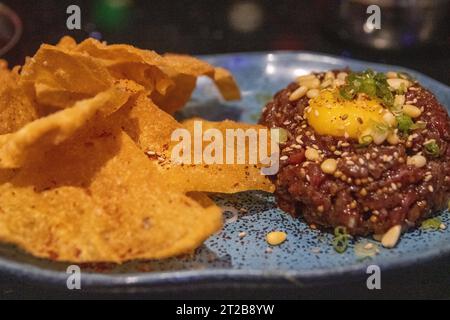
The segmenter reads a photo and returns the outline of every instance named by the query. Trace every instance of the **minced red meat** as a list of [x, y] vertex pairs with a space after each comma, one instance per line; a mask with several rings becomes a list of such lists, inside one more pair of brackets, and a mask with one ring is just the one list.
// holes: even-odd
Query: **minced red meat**
[[[277, 93], [264, 109], [260, 123], [272, 128], [284, 128], [288, 133], [288, 141], [281, 145], [280, 164], [279, 173], [271, 178], [276, 186], [276, 196], [280, 208], [293, 215], [303, 217], [311, 225], [326, 228], [345, 226], [351, 235], [383, 234], [394, 225], [401, 225], [406, 228], [414, 226], [437, 211], [446, 207], [450, 196], [450, 120], [446, 110], [431, 92], [416, 83], [406, 91], [406, 101], [411, 101], [424, 112], [417, 120], [426, 122], [426, 127], [412, 131], [409, 137], [396, 146], [386, 142], [381, 145], [372, 144], [362, 148], [356, 140], [318, 135], [302, 116], [310, 100], [305, 96], [296, 101], [290, 101], [288, 96], [300, 86], [296, 83], [291, 83], [288, 87]], [[319, 163], [305, 160], [305, 149], [314, 146], [320, 150], [325, 158], [333, 158], [338, 160], [337, 172], [333, 175], [323, 173]], [[418, 168], [406, 163], [407, 158], [423, 150], [423, 142], [435, 139], [440, 148], [440, 156], [434, 157], [425, 154], [427, 159], [426, 167]], [[319, 78], [323, 78], [324, 74], [317, 74]]]

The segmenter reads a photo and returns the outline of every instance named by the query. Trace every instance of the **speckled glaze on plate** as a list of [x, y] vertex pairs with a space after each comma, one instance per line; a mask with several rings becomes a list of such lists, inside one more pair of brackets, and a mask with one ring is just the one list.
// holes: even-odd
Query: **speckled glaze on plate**
[[[342, 281], [348, 276], [365, 273], [367, 265], [376, 264], [385, 269], [413, 264], [450, 253], [450, 229], [437, 231], [415, 230], [404, 235], [396, 248], [391, 250], [380, 249], [380, 254], [373, 258], [362, 260], [355, 255], [352, 244], [345, 254], [335, 253], [331, 245], [331, 235], [310, 229], [302, 220], [293, 218], [278, 210], [272, 195], [258, 192], [247, 192], [234, 195], [213, 195], [214, 200], [223, 208], [226, 221], [223, 230], [212, 237], [192, 256], [159, 261], [133, 262], [118, 266], [104, 264], [95, 266], [80, 266], [84, 272], [82, 282], [84, 287], [106, 288], [111, 287], [142, 287], [171, 286], [186, 284], [193, 286], [197, 283], [251, 282], [265, 284], [278, 284], [283, 281], [294, 285], [335, 280]], [[254, 53], [228, 54], [202, 57], [212, 63], [230, 69], [235, 76], [243, 92], [243, 101], [227, 103], [221, 102], [213, 85], [206, 79], [199, 80], [199, 87], [191, 101], [179, 117], [199, 116], [211, 120], [233, 119], [248, 122], [257, 122], [261, 109], [274, 93], [283, 88], [297, 76], [311, 72], [348, 67], [355, 70], [370, 68], [378, 71], [399, 70], [409, 72], [425, 86], [434, 92], [442, 104], [450, 107], [450, 88], [422, 74], [405, 68], [376, 64], [306, 52]], [[67, 278], [66, 269], [69, 264], [52, 262], [34, 258], [9, 245], [0, 245], [0, 272], [34, 281], [65, 287]], [[283, 230], [289, 235], [286, 242], [269, 250], [265, 238], [266, 233], [275, 230]], [[450, 215], [447, 210], [439, 213], [444, 223], [450, 224]], [[247, 232], [244, 238], [239, 237], [240, 232]]]

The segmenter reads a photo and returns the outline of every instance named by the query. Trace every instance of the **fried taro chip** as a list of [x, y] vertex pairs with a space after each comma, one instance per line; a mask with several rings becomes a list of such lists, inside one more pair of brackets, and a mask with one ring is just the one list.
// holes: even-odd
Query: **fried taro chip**
[[59, 144], [70, 137], [78, 130], [86, 125], [97, 116], [102, 117], [108, 116], [126, 103], [131, 94], [119, 86], [115, 86], [110, 89], [97, 95], [93, 98], [77, 102], [73, 107], [65, 109], [43, 118], [34, 121], [26, 125], [18, 131], [14, 133], [0, 136], [0, 168], [19, 168], [28, 158], [37, 156], [53, 146]]
[[164, 63], [163, 57], [152, 51], [139, 49], [129, 45], [119, 44], [107, 45], [91, 38], [80, 43], [73, 51], [88, 55], [94, 58], [102, 65], [107, 68], [113, 77], [117, 79], [127, 79], [132, 80], [142, 85], [147, 89], [148, 93], [155, 91], [165, 94], [169, 86], [173, 85], [173, 83], [166, 74], [161, 71], [161, 67]]
[[[107, 119], [111, 126], [121, 127], [137, 144], [142, 151], [146, 153], [152, 163], [166, 178], [171, 188], [184, 192], [197, 191], [230, 193], [251, 190], [260, 190], [273, 192], [273, 186], [267, 178], [261, 174], [261, 164], [253, 165], [224, 164], [200, 165], [177, 164], [171, 161], [172, 150], [178, 141], [172, 141], [172, 136], [175, 131], [181, 129], [188, 129], [193, 136], [194, 119], [188, 121], [183, 125], [179, 123], [170, 115], [158, 108], [152, 101], [141, 95], [136, 100], [131, 100], [117, 112]], [[251, 129], [265, 129], [261, 126], [249, 125], [228, 121], [220, 123], [202, 121], [204, 130], [215, 128], [224, 132], [227, 128], [234, 129], [239, 128], [244, 130]]]
[[72, 37], [68, 36], [63, 36], [58, 42], [56, 45], [56, 47], [68, 50], [73, 50], [76, 48], [77, 44], [77, 43]]
[[5, 134], [14, 132], [23, 127], [23, 126], [37, 118], [37, 112], [35, 107], [22, 88], [18, 83], [19, 77], [15, 70], [12, 71], [8, 70], [6, 62], [2, 60], [0, 62], [0, 134]]
[[222, 68], [215, 68], [209, 64], [193, 57], [183, 55], [167, 54], [162, 57], [153, 51], [140, 49], [127, 45], [106, 45], [94, 39], [87, 39], [76, 47], [75, 51], [85, 53], [100, 60], [115, 78], [126, 78], [137, 82], [147, 88], [156, 104], [167, 112], [172, 113], [184, 106], [191, 96], [196, 86], [196, 79], [201, 76], [208, 76], [216, 83], [223, 97], [227, 100], [235, 100], [240, 99], [240, 92], [238, 86], [229, 72]]
[[156, 154], [162, 154], [168, 150], [172, 133], [177, 129], [183, 127], [174, 118], [163, 111], [144, 95], [140, 94], [136, 99], [130, 99], [126, 105], [107, 119], [111, 127], [118, 126], [124, 130], [136, 143], [143, 152], [152, 151]]
[[67, 108], [77, 101], [83, 99], [92, 97], [98, 93], [109, 89], [113, 84], [115, 79], [110, 74], [107, 69], [100, 64], [93, 58], [85, 54], [74, 52], [63, 46], [58, 47], [45, 44], [42, 45], [33, 58], [29, 58], [22, 69], [21, 74], [21, 84], [30, 92], [34, 92], [37, 102], [41, 105], [59, 108]]
[[[193, 135], [194, 119], [187, 121], [184, 126], [176, 121], [172, 116], [159, 109], [152, 101], [141, 95], [136, 100], [131, 100], [117, 112], [107, 119], [110, 125], [120, 127], [134, 140], [142, 151], [146, 153], [153, 165], [166, 177], [170, 187], [183, 192], [195, 191], [231, 193], [249, 190], [262, 190], [272, 192], [273, 187], [269, 180], [261, 174], [261, 164], [253, 165], [224, 164], [202, 165], [182, 165], [171, 161], [172, 151], [177, 142], [172, 140], [172, 136], [178, 129], [187, 129]], [[214, 128], [225, 132], [226, 128], [234, 129], [239, 128], [244, 130], [251, 129], [265, 129], [261, 126], [249, 125], [228, 121], [220, 123], [202, 121], [204, 131]], [[204, 179], [205, 174], [209, 179]]]
[[222, 222], [221, 210], [200, 195], [199, 202], [182, 194], [168, 191], [164, 177], [156, 172], [146, 157], [123, 131], [110, 131], [96, 127], [94, 133], [74, 137], [46, 153], [44, 158], [30, 159], [28, 164], [18, 172], [13, 179], [0, 185], [0, 239], [17, 245], [36, 256], [61, 261], [84, 262], [121, 262], [137, 259], [159, 259], [191, 252], [213, 233], [220, 229]]
[[[201, 164], [195, 164], [194, 154], [195, 150], [194, 141], [191, 145], [191, 156], [188, 163], [181, 164], [174, 162], [173, 156], [178, 157], [178, 152], [174, 149], [180, 142], [172, 142], [170, 147], [165, 156], [167, 161], [159, 161], [159, 167], [161, 168], [162, 174], [166, 176], [171, 187], [176, 190], [187, 191], [194, 191], [228, 193], [233, 193], [251, 190], [257, 190], [273, 192], [274, 188], [267, 176], [263, 175], [261, 171], [263, 167], [262, 161], [258, 160], [258, 154], [253, 163], [250, 159], [249, 151], [251, 147], [249, 143], [244, 144], [245, 158], [242, 164], [238, 164], [237, 158], [239, 154], [237, 140], [235, 140], [236, 144], [223, 141], [223, 159], [217, 163], [206, 163], [203, 157]], [[261, 126], [232, 122], [234, 121], [211, 122], [200, 119], [191, 119], [183, 123], [184, 126], [190, 133], [191, 140], [195, 135], [195, 123], [201, 123], [203, 132], [212, 129], [216, 129], [226, 141], [226, 129], [239, 129], [245, 131], [250, 129], [257, 133], [259, 129], [267, 129]], [[227, 153], [234, 154], [234, 161], [230, 164], [226, 164], [226, 157]], [[271, 150], [269, 146], [270, 140], [270, 136], [263, 147], [267, 147], [267, 153], [269, 156]], [[201, 151], [202, 154], [210, 144], [204, 141]]]
[[201, 76], [207, 76], [213, 80], [220, 92], [222, 96], [225, 100], [239, 100], [241, 97], [239, 87], [230, 73], [226, 70], [222, 68], [216, 68], [209, 64], [203, 61], [187, 55], [167, 54], [164, 57], [165, 65], [161, 66], [162, 70], [174, 81], [175, 85], [170, 88], [166, 94], [161, 94], [157, 92], [153, 92], [151, 97], [160, 108], [171, 114], [180, 109], [188, 102], [196, 86], [197, 78]]
[[213, 80], [226, 100], [240, 99], [240, 92], [238, 86], [229, 72], [221, 68], [215, 68], [209, 64], [193, 57], [173, 54], [161, 56], [153, 51], [139, 49], [129, 45], [107, 45], [94, 39], [88, 39], [78, 44], [70, 37], [63, 37], [55, 47], [44, 43], [33, 58], [28, 59], [21, 73], [21, 85], [35, 97], [37, 103], [42, 106], [42, 114], [49, 113], [48, 108], [66, 108], [78, 100], [88, 98], [110, 87], [115, 80], [131, 80], [143, 86], [158, 106], [169, 113], [173, 113], [184, 106], [191, 96], [196, 86], [196, 79], [201, 76], [208, 76]]

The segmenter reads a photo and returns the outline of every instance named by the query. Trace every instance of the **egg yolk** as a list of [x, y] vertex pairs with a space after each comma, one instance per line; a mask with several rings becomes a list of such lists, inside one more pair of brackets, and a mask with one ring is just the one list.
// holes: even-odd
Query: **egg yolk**
[[322, 90], [318, 96], [310, 100], [309, 108], [305, 109], [305, 116], [310, 126], [320, 135], [329, 135], [337, 137], [342, 137], [358, 139], [362, 132], [375, 122], [383, 122], [383, 114], [386, 112], [382, 105], [375, 100], [365, 97], [352, 100], [345, 100], [338, 97], [338, 91]]

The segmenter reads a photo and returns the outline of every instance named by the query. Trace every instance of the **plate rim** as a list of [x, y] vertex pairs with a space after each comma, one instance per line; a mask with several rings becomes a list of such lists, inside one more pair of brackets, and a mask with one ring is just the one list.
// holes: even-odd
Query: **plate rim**
[[[180, 284], [187, 283], [194, 284], [201, 281], [245, 281], [249, 282], [266, 281], [273, 283], [277, 281], [284, 281], [293, 285], [306, 284], [312, 284], [326, 280], [331, 280], [341, 277], [364, 275], [367, 267], [372, 264], [368, 261], [367, 263], [342, 266], [331, 269], [322, 268], [313, 270], [290, 270], [276, 271], [254, 270], [245, 268], [241, 269], [229, 269], [221, 268], [205, 270], [183, 270], [117, 274], [93, 273], [83, 273], [82, 278], [82, 286], [87, 287], [103, 287], [157, 285]], [[282, 50], [278, 51], [263, 51], [237, 52], [201, 55], [196, 56], [206, 60], [236, 56], [266, 56], [270, 55], [295, 56], [308, 56], [313, 59], [332, 59], [335, 64], [356, 63], [365, 64], [372, 68], [392, 68], [409, 72], [419, 76], [444, 91], [450, 91], [450, 86], [416, 70], [402, 66], [372, 62], [311, 51], [295, 50]], [[51, 270], [25, 263], [15, 262], [0, 256], [0, 276], [6, 275], [17, 276], [36, 282], [54, 285], [65, 285], [68, 275], [63, 271]], [[387, 271], [430, 261], [450, 255], [450, 242], [442, 247], [431, 249], [418, 256], [403, 256], [394, 260], [377, 262], [377, 265], [383, 270]], [[75, 263], [68, 262], [67, 266]], [[446, 106], [448, 110], [450, 106]]]

